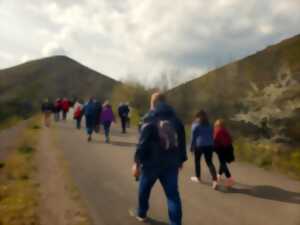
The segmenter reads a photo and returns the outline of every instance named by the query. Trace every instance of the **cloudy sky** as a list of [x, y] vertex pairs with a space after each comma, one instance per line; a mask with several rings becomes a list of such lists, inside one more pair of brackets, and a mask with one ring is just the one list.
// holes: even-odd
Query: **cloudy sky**
[[82, 63], [114, 78], [121, 79], [132, 78], [149, 84], [159, 80], [160, 74], [169, 74], [178, 80], [183, 81], [199, 75], [211, 69], [253, 53], [271, 44], [300, 33], [300, 0], [165, 0], [0, 0], [0, 69], [33, 59], [60, 54], [67, 55]]

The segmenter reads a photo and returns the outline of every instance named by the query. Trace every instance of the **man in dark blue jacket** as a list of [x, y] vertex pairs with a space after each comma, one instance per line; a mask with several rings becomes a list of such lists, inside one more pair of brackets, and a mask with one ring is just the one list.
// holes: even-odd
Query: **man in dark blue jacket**
[[159, 93], [155, 93], [152, 97], [151, 102], [152, 108], [147, 117], [143, 120], [146, 122], [142, 125], [140, 138], [135, 155], [135, 164], [133, 168], [134, 176], [139, 176], [139, 169], [141, 172], [139, 187], [138, 209], [134, 215], [139, 221], [144, 221], [147, 216], [147, 212], [149, 208], [149, 199], [151, 190], [156, 181], [159, 180], [165, 191], [168, 201], [169, 217], [172, 225], [181, 225], [182, 213], [181, 201], [178, 186], [178, 176], [180, 168], [182, 168], [183, 164], [187, 159], [186, 149], [185, 132], [184, 127], [180, 120], [177, 117], [172, 107], [165, 103], [163, 95]]

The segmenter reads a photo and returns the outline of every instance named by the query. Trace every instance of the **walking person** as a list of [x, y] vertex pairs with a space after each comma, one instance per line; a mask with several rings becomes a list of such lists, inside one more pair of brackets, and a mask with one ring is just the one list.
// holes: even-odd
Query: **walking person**
[[44, 115], [44, 124], [46, 127], [50, 127], [51, 123], [51, 115], [54, 109], [54, 107], [53, 103], [48, 100], [50, 99], [45, 99], [43, 103], [42, 102], [41, 110]]
[[76, 127], [77, 129], [81, 129], [81, 122], [83, 115], [83, 105], [78, 101], [77, 101], [74, 106], [74, 114], [73, 116], [76, 122]]
[[95, 125], [94, 129], [95, 133], [99, 133], [100, 132], [101, 124], [101, 119], [102, 105], [100, 101], [99, 100], [95, 100], [95, 114], [96, 116], [95, 121]]
[[101, 122], [104, 128], [105, 142], [108, 143], [110, 142], [110, 130], [111, 124], [115, 121], [115, 117], [113, 113], [112, 108], [108, 101], [106, 101], [103, 105], [103, 106], [101, 114]]
[[98, 115], [95, 115], [95, 103], [93, 98], [90, 98], [88, 102], [85, 105], [83, 109], [84, 114], [85, 116], [86, 126], [86, 130], [88, 137], [87, 141], [89, 142], [92, 141], [92, 135], [94, 130], [96, 117]]
[[207, 115], [205, 111], [201, 110], [196, 114], [196, 118], [192, 126], [191, 152], [194, 154], [195, 166], [195, 176], [190, 178], [194, 182], [201, 182], [201, 158], [203, 154], [205, 159], [205, 160], [210, 172], [212, 179], [212, 185], [213, 189], [217, 189], [217, 176], [215, 167], [212, 160], [214, 147], [213, 132], [213, 128], [210, 124]]
[[128, 113], [127, 117], [126, 126], [128, 128], [130, 128], [131, 120], [131, 111], [132, 111], [130, 106], [129, 103], [130, 102], [126, 102], [125, 104], [128, 109]]
[[214, 142], [215, 150], [217, 154], [219, 159], [220, 165], [218, 176], [218, 180], [221, 180], [222, 175], [225, 174], [226, 178], [225, 185], [226, 187], [230, 187], [234, 185], [234, 181], [229, 170], [227, 163], [231, 163], [235, 160], [231, 136], [229, 132], [226, 128], [223, 120], [220, 119], [215, 122], [214, 127]]
[[60, 119], [61, 103], [61, 99], [57, 98], [54, 104], [54, 119], [57, 123]]
[[152, 188], [158, 179], [161, 184], [167, 197], [168, 211], [170, 222], [171, 225], [182, 225], [182, 207], [178, 184], [179, 170], [183, 167], [183, 163], [187, 160], [186, 150], [185, 133], [184, 127], [180, 120], [177, 117], [172, 107], [165, 102], [163, 94], [156, 93], [151, 96], [151, 109], [146, 118], [144, 118], [144, 124], [142, 125], [141, 132], [135, 155], [135, 162], [132, 168], [133, 174], [139, 182], [138, 203], [137, 211], [131, 209], [130, 214], [135, 217], [138, 221], [145, 221], [147, 218], [147, 214], [149, 207], [149, 198]]
[[67, 119], [67, 115], [69, 111], [70, 105], [70, 101], [66, 98], [65, 97], [62, 101], [61, 105], [62, 105], [63, 116], [63, 120], [66, 120]]
[[122, 129], [122, 133], [126, 133], [126, 131], [128, 120], [129, 113], [130, 111], [129, 106], [123, 103], [120, 103], [118, 110], [119, 115], [121, 123]]

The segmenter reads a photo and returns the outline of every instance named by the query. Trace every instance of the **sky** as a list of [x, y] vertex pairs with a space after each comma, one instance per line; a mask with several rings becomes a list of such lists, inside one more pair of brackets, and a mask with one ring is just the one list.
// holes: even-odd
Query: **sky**
[[254, 53], [270, 45], [300, 33], [300, 0], [183, 0], [16, 0], [0, 0], [0, 70], [30, 60], [55, 55], [66, 55], [102, 73], [119, 80], [134, 80], [147, 85], [156, 84], [166, 80], [171, 84], [177, 84], [199, 76], [212, 69]]

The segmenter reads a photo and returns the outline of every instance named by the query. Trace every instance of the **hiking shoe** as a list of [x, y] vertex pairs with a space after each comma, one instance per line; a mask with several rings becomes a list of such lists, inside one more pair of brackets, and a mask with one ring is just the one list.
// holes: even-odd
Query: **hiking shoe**
[[199, 183], [200, 181], [200, 179], [198, 177], [194, 176], [190, 178], [192, 182]]
[[217, 189], [218, 183], [217, 181], [213, 181], [212, 183], [212, 187], [215, 191]]
[[229, 178], [227, 178], [225, 182], [225, 187], [228, 187], [229, 188], [233, 186], [234, 184], [235, 183], [233, 178], [231, 177]]
[[147, 218], [148, 217], [143, 217], [139, 216], [136, 210], [133, 209], [129, 210], [129, 212], [130, 216], [134, 217], [137, 221], [141, 222], [145, 222]]

